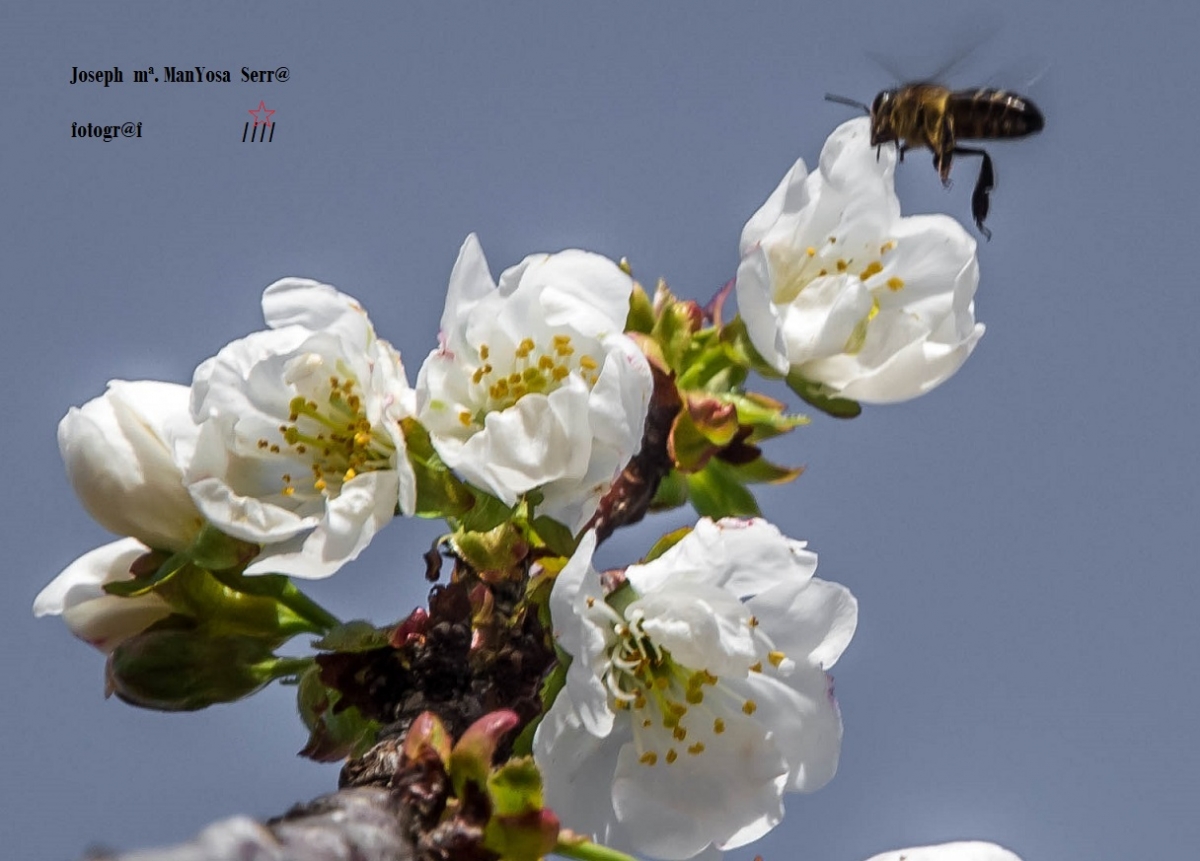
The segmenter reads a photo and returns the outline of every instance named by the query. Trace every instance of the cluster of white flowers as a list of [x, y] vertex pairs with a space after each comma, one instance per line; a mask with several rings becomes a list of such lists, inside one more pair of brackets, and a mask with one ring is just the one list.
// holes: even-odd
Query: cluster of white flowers
[[[398, 351], [381, 339], [357, 301], [325, 284], [288, 277], [266, 288], [262, 304], [267, 328], [233, 342], [198, 367], [190, 387], [158, 382], [112, 382], [104, 395], [68, 413], [59, 426], [59, 444], [71, 482], [92, 517], [121, 538], [74, 561], [36, 598], [35, 614], [60, 614], [75, 634], [106, 651], [172, 612], [155, 592], [120, 599], [103, 588], [131, 577], [131, 565], [147, 552], [182, 553], [208, 528], [258, 548], [244, 573], [323, 579], [357, 557], [383, 526], [418, 509], [418, 482], [406, 448], [406, 424], [422, 427], [441, 460], [465, 482], [510, 506], [532, 494], [538, 510], [579, 534], [641, 443], [654, 384], [647, 356], [624, 330], [635, 285], [624, 268], [580, 249], [528, 257], [494, 281], [476, 237], [467, 237], [452, 271], [439, 340], [410, 388]], [[835, 776], [843, 726], [828, 673], [852, 640], [858, 603], [846, 587], [814, 577], [817, 555], [764, 520], [704, 519], [660, 556], [603, 581], [591, 563], [597, 534], [587, 531], [554, 581], [550, 602], [554, 638], [570, 662], [562, 688], [538, 726], [532, 746], [549, 802], [567, 827], [605, 843], [666, 859], [684, 859], [749, 844], [781, 822], [784, 793], [815, 791]], [[972, 310], [978, 275], [974, 240], [947, 216], [901, 217], [893, 185], [894, 149], [870, 147], [868, 121], [855, 119], [831, 135], [812, 174], [798, 161], [743, 230], [735, 293], [750, 341], [771, 369], [833, 397], [890, 403], [918, 396], [944, 381], [960, 367], [984, 332]], [[1016, 856], [990, 844], [949, 844], [882, 854], [871, 861], [1012, 861]]]

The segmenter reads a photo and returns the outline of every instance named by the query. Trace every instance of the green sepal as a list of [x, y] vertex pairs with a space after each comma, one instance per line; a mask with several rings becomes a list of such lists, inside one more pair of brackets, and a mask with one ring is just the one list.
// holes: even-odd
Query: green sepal
[[260, 553], [260, 546], [228, 536], [207, 522], [201, 529], [186, 552], [189, 557], [198, 567], [210, 570], [242, 569]]
[[717, 519], [728, 516], [759, 516], [761, 512], [754, 497], [738, 479], [733, 467], [716, 458], [712, 458], [703, 470], [686, 476], [690, 502], [700, 515]]
[[163, 583], [191, 565], [191, 561], [186, 552], [179, 552], [171, 555], [159, 565], [157, 569], [147, 577], [137, 577], [133, 579], [113, 582], [104, 584], [104, 591], [108, 594], [124, 597], [133, 597], [145, 594], [153, 590], [158, 585]]
[[464, 483], [459, 480], [444, 463], [433, 448], [428, 432], [415, 419], [407, 418], [401, 421], [401, 427], [405, 440], [408, 459], [414, 471], [417, 489], [415, 516], [427, 518], [445, 518], [458, 517], [471, 509], [474, 503], [473, 495]]
[[340, 694], [326, 687], [320, 680], [320, 668], [313, 665], [300, 676], [297, 694], [298, 708], [302, 719], [310, 732], [309, 740], [299, 754], [317, 762], [334, 762], [365, 753], [374, 743], [379, 727], [377, 722], [364, 718], [355, 706], [337, 709]]
[[857, 417], [861, 412], [861, 405], [854, 400], [838, 397], [830, 393], [827, 387], [804, 378], [795, 371], [791, 371], [786, 378], [786, 383], [791, 390], [807, 403], [833, 417], [846, 419]]

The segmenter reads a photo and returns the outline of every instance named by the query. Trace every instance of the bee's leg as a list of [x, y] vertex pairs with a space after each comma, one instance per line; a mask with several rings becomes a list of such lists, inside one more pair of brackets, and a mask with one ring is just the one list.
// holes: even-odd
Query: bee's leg
[[990, 201], [989, 196], [994, 187], [994, 171], [991, 157], [985, 150], [972, 148], [956, 147], [955, 153], [967, 155], [978, 155], [982, 157], [980, 170], [972, 196], [972, 213], [976, 224], [981, 233], [990, 241], [991, 231], [986, 228], [983, 223], [989, 213]]
[[958, 152], [962, 152], [965, 150], [952, 148], [944, 150], [935, 150], [933, 156], [933, 164], [940, 177], [944, 187], [949, 188], [951, 185], [950, 175], [952, 163], [953, 153]]
[[902, 163], [904, 160], [904, 154], [912, 148], [909, 144], [906, 144], [901, 145], [897, 144], [898, 161]]

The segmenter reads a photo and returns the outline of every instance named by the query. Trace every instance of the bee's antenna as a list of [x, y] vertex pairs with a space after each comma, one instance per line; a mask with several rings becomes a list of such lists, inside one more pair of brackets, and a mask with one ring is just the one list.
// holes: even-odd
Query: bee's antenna
[[869, 115], [871, 111], [870, 107], [859, 101], [833, 94], [826, 93], [825, 98], [828, 101], [838, 103], [861, 109], [865, 113]]

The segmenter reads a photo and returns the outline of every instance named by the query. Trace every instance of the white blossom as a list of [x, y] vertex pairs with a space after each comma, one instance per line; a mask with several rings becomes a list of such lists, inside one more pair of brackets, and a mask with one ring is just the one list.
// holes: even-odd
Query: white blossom
[[188, 488], [198, 507], [217, 528], [234, 537], [263, 545], [263, 552], [245, 571], [249, 574], [276, 572], [304, 578], [326, 577], [357, 556], [398, 509], [410, 515], [415, 507], [415, 477], [408, 459], [399, 421], [412, 414], [415, 404], [397, 351], [377, 337], [365, 312], [354, 299], [325, 284], [289, 277], [273, 284], [264, 291], [263, 308], [268, 328], [228, 345], [198, 368], [193, 379], [192, 412], [201, 429], [194, 450], [179, 449]]
[[843, 727], [826, 671], [837, 661], [854, 633], [858, 603], [845, 587], [815, 578], [816, 555], [763, 520], [706, 520], [658, 559], [626, 569], [627, 586], [606, 597], [591, 562], [596, 536], [589, 532], [555, 582], [550, 602], [556, 641], [573, 658], [563, 687], [536, 732], [533, 752], [555, 810], [566, 826], [608, 844], [667, 859], [691, 858], [707, 848], [730, 849], [756, 840], [781, 821], [783, 792], [817, 790], [834, 776]]
[[133, 537], [152, 548], [178, 551], [190, 545], [204, 521], [186, 490], [172, 454], [175, 445], [189, 445], [196, 439], [197, 429], [188, 409], [188, 390], [186, 386], [156, 381], [112, 381], [103, 395], [78, 408], [71, 408], [58, 426], [58, 443], [70, 482], [88, 513], [101, 525], [118, 535]]
[[453, 271], [441, 324], [440, 348], [428, 355], [416, 382], [419, 416], [441, 458], [467, 480], [510, 505], [527, 492], [539, 488], [545, 497], [540, 511], [577, 530], [582, 527], [597, 508], [600, 498], [639, 447], [653, 382], [646, 358], [623, 332], [633, 281], [613, 261], [578, 249], [530, 256], [493, 281], [477, 238], [471, 234], [464, 242]]
[[985, 842], [972, 841], [968, 842], [957, 842], [889, 851], [872, 857], [867, 861], [1022, 861], [1017, 855], [1010, 851], [994, 844]]
[[97, 548], [76, 559], [39, 593], [33, 605], [34, 616], [61, 615], [72, 634], [105, 652], [110, 652], [124, 640], [141, 632], [155, 622], [172, 613], [169, 604], [153, 592], [133, 597], [122, 597], [105, 594], [104, 584], [132, 579], [131, 567], [137, 559], [148, 552], [148, 548], [136, 539], [125, 538]]
[[873, 403], [900, 402], [925, 393], [950, 377], [963, 363], [985, 331], [974, 319], [973, 297], [979, 279], [975, 242], [958, 222], [944, 215], [902, 216], [892, 182], [897, 154], [894, 146], [871, 147], [869, 119], [848, 121], [833, 132], [822, 150], [818, 172], [808, 174], [803, 160], [797, 162], [742, 232], [737, 280], [738, 307], [755, 348], [781, 373], [793, 372], [846, 398]]

